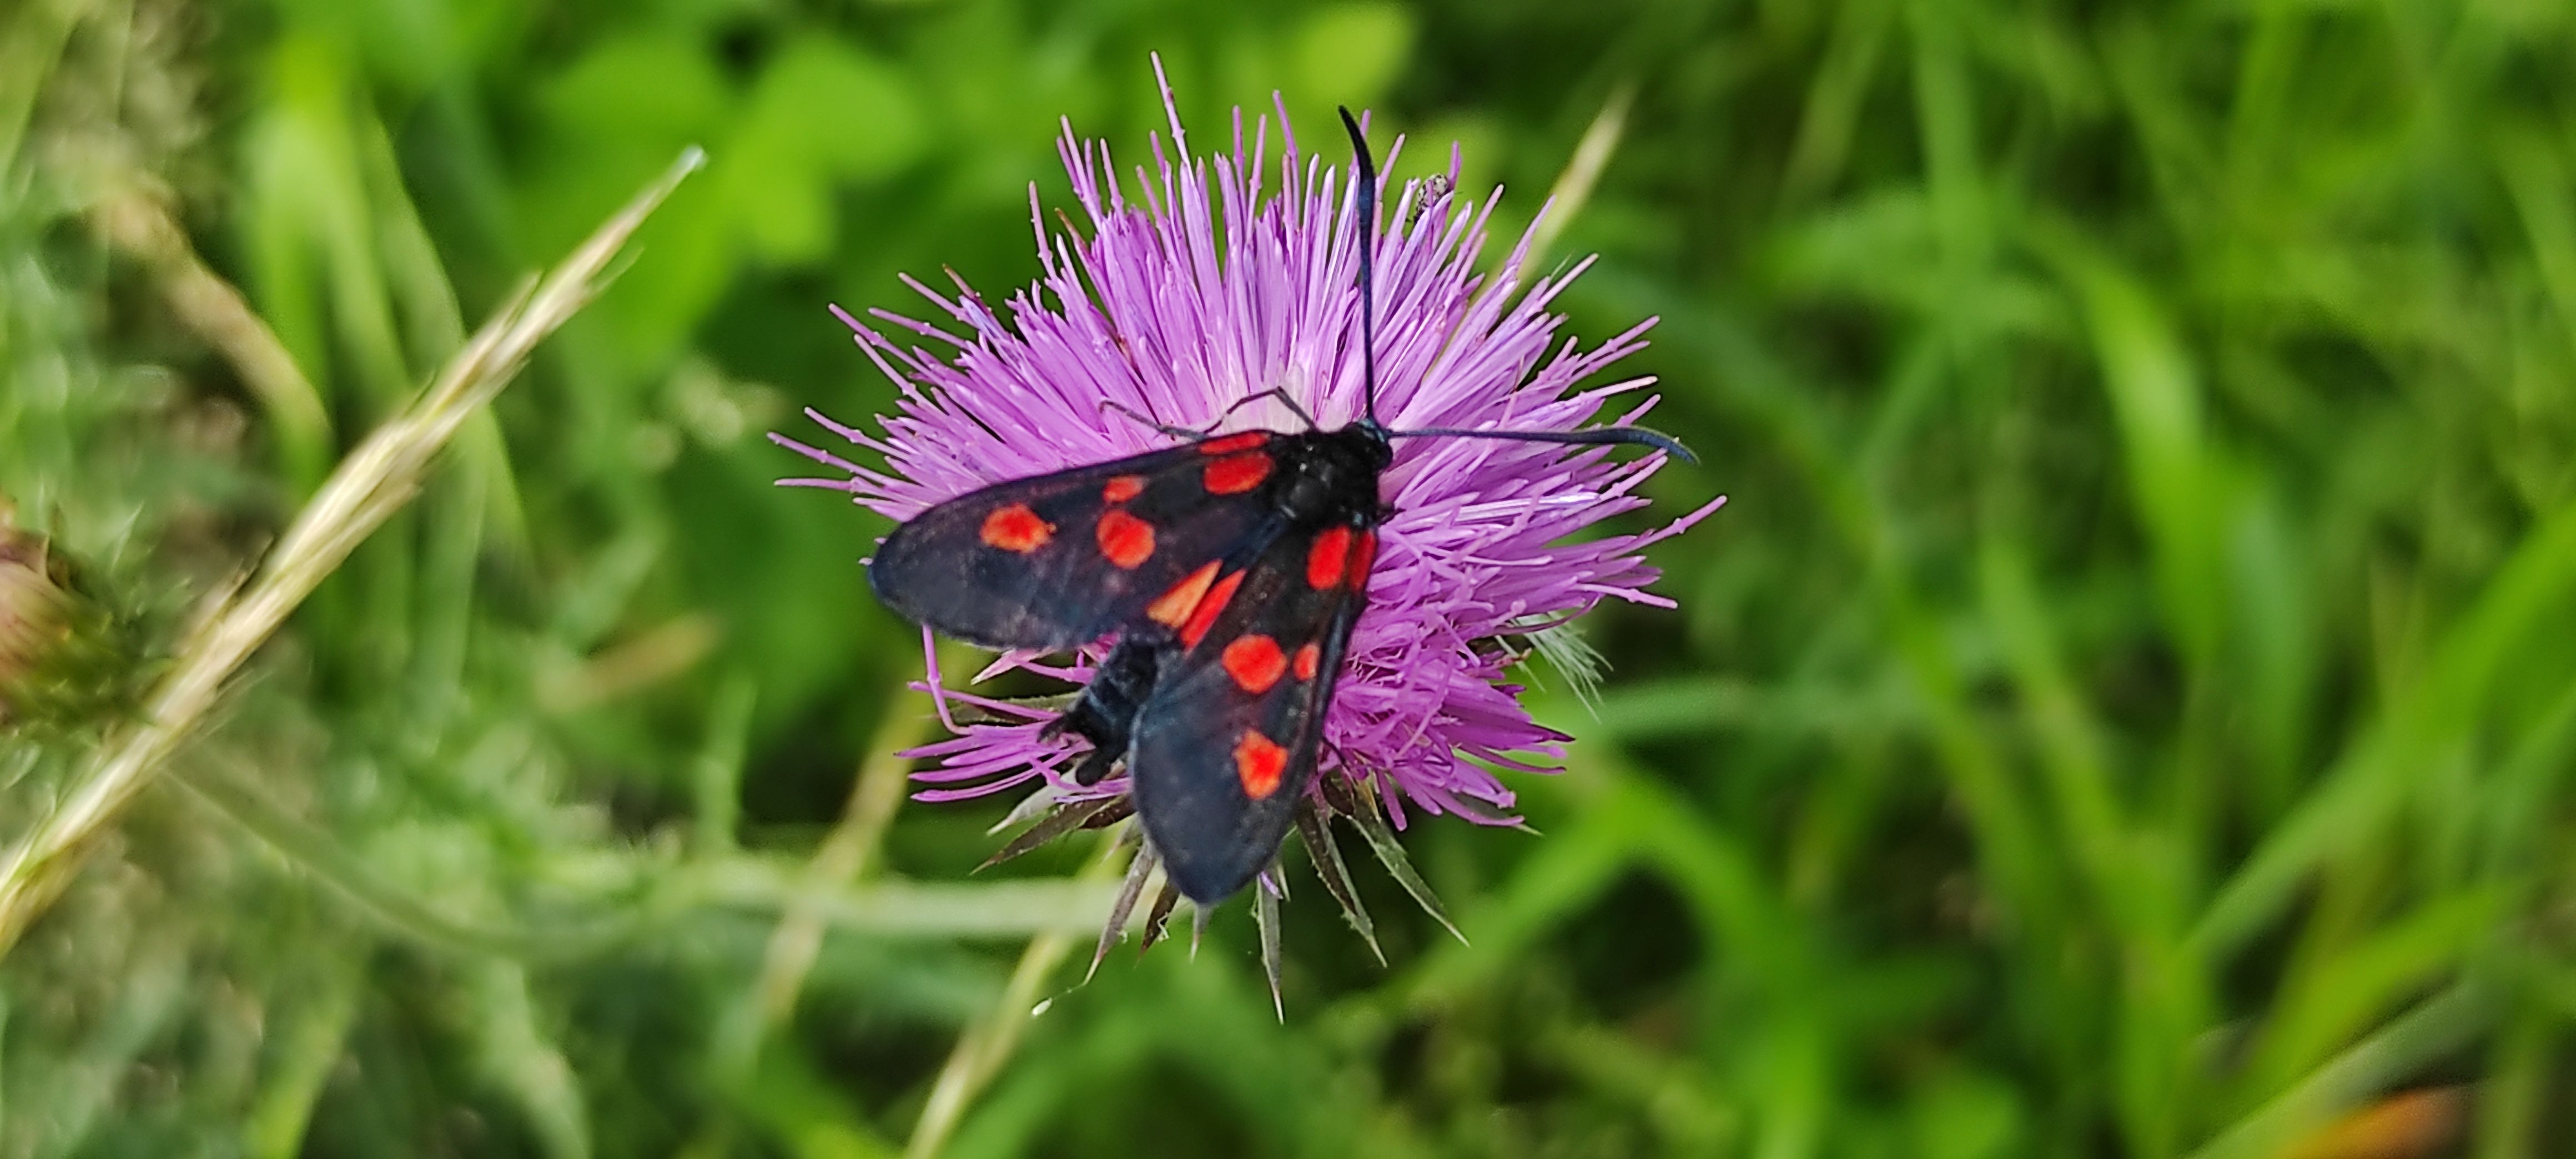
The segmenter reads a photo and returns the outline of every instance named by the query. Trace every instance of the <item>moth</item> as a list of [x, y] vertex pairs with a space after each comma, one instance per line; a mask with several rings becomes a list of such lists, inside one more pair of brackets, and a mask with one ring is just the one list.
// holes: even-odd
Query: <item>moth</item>
[[[1091, 785], [1124, 762], [1137, 815], [1174, 888], [1203, 907], [1230, 897], [1272, 862], [1317, 771], [1326, 719], [1354, 626], [1364, 613], [1381, 524], [1392, 514], [1379, 493], [1398, 438], [1455, 437], [1589, 445], [1636, 444], [1692, 459], [1675, 439], [1637, 426], [1558, 431], [1391, 429], [1377, 420], [1372, 244], [1361, 244], [1358, 273], [1365, 416], [1341, 429], [1323, 430], [1286, 394], [1268, 390], [1307, 423], [1304, 431], [1249, 430], [1219, 434], [1162, 426], [1177, 446], [989, 486], [934, 506], [894, 529], [868, 564], [870, 587], [891, 610], [946, 635], [984, 648], [1065, 651], [1115, 638], [1091, 681], [1051, 729], [1083, 737], [1093, 745], [1073, 779]], [[1379, 175], [1358, 121], [1341, 109], [1356, 157], [1355, 221], [1374, 229]]]

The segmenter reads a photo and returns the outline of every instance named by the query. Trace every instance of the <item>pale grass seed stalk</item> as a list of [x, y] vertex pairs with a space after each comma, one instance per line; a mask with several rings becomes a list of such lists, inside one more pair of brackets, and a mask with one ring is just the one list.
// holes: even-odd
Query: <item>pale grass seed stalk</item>
[[57, 807], [0, 864], [0, 956], [5, 954], [62, 889], [87, 853], [153, 779], [221, 695], [227, 680], [346, 557], [416, 493], [439, 454], [467, 420], [511, 382], [537, 346], [587, 304], [605, 287], [611, 264], [644, 221], [683, 179], [704, 164], [704, 154], [693, 146], [550, 272], [523, 287], [452, 357], [409, 410], [383, 424], [343, 460], [289, 527], [248, 586], [218, 598], [148, 699], [140, 719], [104, 741]]

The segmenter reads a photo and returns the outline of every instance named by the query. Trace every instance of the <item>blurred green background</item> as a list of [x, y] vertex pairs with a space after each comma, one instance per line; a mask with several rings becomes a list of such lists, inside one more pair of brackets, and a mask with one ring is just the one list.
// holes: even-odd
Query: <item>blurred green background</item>
[[[553, 260], [689, 142], [713, 158], [652, 224], [616, 288], [554, 341], [422, 495], [321, 590], [43, 924], [0, 965], [0, 1155], [888, 1155], [904, 1150], [962, 1033], [992, 1079], [955, 1116], [952, 1156], [2525, 1156], [2576, 1150], [2576, 9], [2562, 1], [2134, 3], [1429, 0], [1413, 5], [1004, 0], [273, 0], [14, 0], [0, 11], [0, 486], [92, 605], [90, 666], [0, 740], [0, 837], [21, 833], [184, 630], [191, 604], [248, 568], [341, 454], [421, 383], [522, 272]], [[1564, 777], [1514, 779], [1538, 836], [1437, 821], [1405, 837], [1470, 941], [1453, 942], [1374, 865], [1355, 866], [1388, 953], [1381, 969], [1300, 866], [1287, 912], [1286, 1023], [1273, 1019], [1244, 905], [1221, 913], [1202, 948], [1119, 954], [1079, 986], [1100, 895], [1079, 842], [970, 880], [1005, 802], [874, 809], [852, 786], [922, 730], [916, 637], [868, 598], [856, 562], [884, 523], [822, 494], [771, 489], [800, 464], [761, 440], [807, 404], [856, 420], [892, 395], [823, 306], [919, 308], [895, 275], [955, 269], [995, 298], [1034, 275], [1027, 184], [1068, 205], [1052, 146], [1060, 115], [1137, 161], [1159, 120], [1148, 52], [1161, 52], [1201, 143], [1277, 88], [1312, 140], [1343, 101], [1414, 137], [1406, 173], [1458, 140], [1472, 193], [1502, 182], [1516, 230], [1607, 109], [1617, 146], [1556, 253], [1603, 255], [1561, 303], [1592, 340], [1652, 313], [1666, 424], [1706, 458], [1654, 480], [1661, 513], [1728, 492], [1724, 513], [1656, 554], [1679, 612], [1606, 608], [1587, 627], [1615, 668], [1595, 713], [1542, 673], [1533, 708], [1580, 738]], [[1036, 1019], [1005, 985], [1033, 935], [1075, 942]], [[262, 371], [228, 283], [282, 343], [291, 372]]]

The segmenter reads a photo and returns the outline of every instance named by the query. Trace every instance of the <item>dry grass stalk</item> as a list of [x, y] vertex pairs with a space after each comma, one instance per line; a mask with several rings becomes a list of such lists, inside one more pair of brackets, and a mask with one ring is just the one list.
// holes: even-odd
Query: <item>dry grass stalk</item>
[[603, 290], [611, 264], [646, 218], [704, 158], [692, 148], [549, 273], [522, 288], [451, 358], [421, 397], [404, 413], [386, 422], [345, 458], [284, 534], [247, 586], [220, 597], [154, 689], [139, 720], [105, 741], [60, 803], [0, 864], [0, 954], [5, 954], [66, 884], [87, 852], [152, 780], [219, 698], [228, 679], [347, 556], [417, 492], [426, 473], [467, 419], [509, 384], [537, 346]]

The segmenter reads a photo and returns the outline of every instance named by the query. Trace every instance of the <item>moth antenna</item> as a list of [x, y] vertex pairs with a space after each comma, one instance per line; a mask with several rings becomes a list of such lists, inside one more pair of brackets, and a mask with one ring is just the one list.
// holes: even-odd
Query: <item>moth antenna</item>
[[1535, 431], [1501, 431], [1458, 428], [1429, 428], [1389, 431], [1389, 437], [1442, 436], [1507, 441], [1585, 445], [1639, 445], [1663, 451], [1694, 466], [1700, 461], [1685, 445], [1671, 436], [1644, 427], [1623, 426], [1559, 432]]
[[1360, 241], [1358, 279], [1363, 301], [1361, 320], [1365, 421], [1376, 427], [1373, 320], [1373, 232], [1378, 175], [1368, 144], [1358, 122], [1345, 105], [1339, 112], [1355, 150], [1355, 184]]

